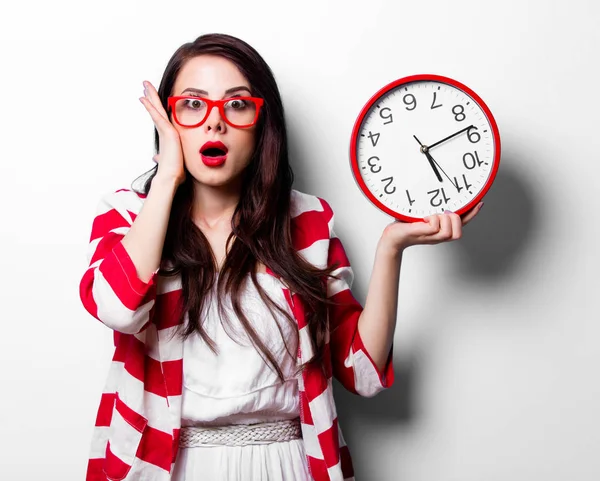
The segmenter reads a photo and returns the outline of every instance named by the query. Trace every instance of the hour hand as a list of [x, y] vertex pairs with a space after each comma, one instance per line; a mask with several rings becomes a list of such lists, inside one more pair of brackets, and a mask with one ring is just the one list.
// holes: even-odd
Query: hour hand
[[459, 193], [460, 191], [457, 184], [453, 181], [441, 166], [431, 157], [431, 159], [434, 163], [442, 172], [450, 182], [455, 188]]
[[414, 134], [413, 136], [417, 142], [421, 145], [421, 153], [425, 154], [433, 171], [440, 182], [443, 182], [443, 178], [442, 178], [434, 160], [431, 156], [428, 151], [428, 147], [422, 144]]
[[425, 152], [425, 154], [436, 176], [441, 183], [443, 180], [436, 166], [436, 164], [434, 160], [428, 152]]

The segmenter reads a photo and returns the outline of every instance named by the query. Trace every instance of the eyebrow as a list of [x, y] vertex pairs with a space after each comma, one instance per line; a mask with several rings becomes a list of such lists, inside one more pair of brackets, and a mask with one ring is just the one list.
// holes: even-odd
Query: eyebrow
[[[228, 95], [234, 92], [242, 90], [246, 90], [247, 92], [251, 94], [251, 92], [249, 88], [245, 86], [238, 86], [226, 90], [224, 95]], [[182, 91], [180, 95], [184, 93], [184, 92], [188, 92], [195, 93], [208, 96], [208, 92], [204, 90], [193, 88], [186, 88], [186, 89]]]

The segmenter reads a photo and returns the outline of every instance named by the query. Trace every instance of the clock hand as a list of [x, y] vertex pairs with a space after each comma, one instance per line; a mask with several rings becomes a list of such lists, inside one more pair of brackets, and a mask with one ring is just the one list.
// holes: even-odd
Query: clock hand
[[442, 169], [428, 152], [425, 152], [425, 154], [439, 181], [443, 183], [443, 179], [441, 177], [437, 168]]
[[428, 150], [454, 137], [470, 129], [476, 127], [473, 125], [470, 126], [465, 128], [441, 140], [432, 144], [433, 145], [428, 146]]
[[435, 164], [442, 172], [451, 183], [459, 192], [457, 184], [455, 184], [452, 180], [439, 164], [432, 158], [431, 159]]
[[428, 160], [430, 165], [434, 172], [440, 182], [444, 181], [443, 180], [439, 172], [436, 167], [436, 164], [434, 160], [428, 152], [428, 147], [422, 144], [414, 134], [413, 136], [417, 142], [421, 145], [421, 153], [425, 154]]
[[421, 150], [427, 157], [439, 180], [442, 181], [438, 171], [437, 171], [436, 167], [439, 168], [446, 177], [454, 187], [458, 190], [458, 186], [452, 180], [444, 170], [433, 158], [429, 153], [430, 146], [424, 146], [418, 139], [414, 134], [413, 136], [421, 146]]

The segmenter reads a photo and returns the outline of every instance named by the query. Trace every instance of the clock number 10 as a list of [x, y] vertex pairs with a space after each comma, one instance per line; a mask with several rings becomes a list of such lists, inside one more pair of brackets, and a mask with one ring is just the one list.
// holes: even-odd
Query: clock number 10
[[465, 153], [463, 156], [463, 163], [466, 168], [470, 170], [475, 169], [473, 168], [478, 167], [485, 163], [479, 159], [477, 151], [476, 152], [475, 150], [473, 154], [469, 153]]

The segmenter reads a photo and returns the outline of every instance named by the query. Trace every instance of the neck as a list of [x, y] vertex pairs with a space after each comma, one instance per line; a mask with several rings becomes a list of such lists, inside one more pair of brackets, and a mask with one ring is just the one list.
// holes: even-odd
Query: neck
[[194, 221], [204, 227], [213, 228], [225, 224], [230, 225], [231, 219], [239, 201], [241, 187], [237, 185], [231, 185], [215, 187], [201, 184], [196, 182], [194, 186], [194, 201], [192, 211], [192, 217]]

